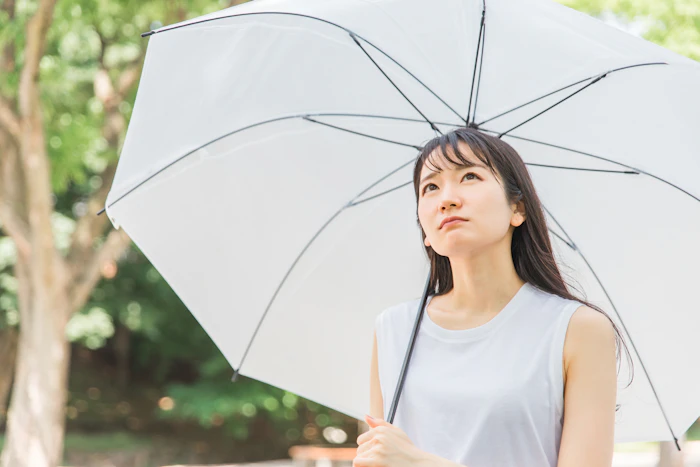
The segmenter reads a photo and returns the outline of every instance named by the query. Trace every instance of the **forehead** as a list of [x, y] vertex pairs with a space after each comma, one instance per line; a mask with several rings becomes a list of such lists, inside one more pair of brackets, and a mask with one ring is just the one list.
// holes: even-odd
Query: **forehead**
[[[446, 147], [447, 156], [454, 162], [449, 161], [443, 152], [440, 146], [434, 149], [427, 157], [421, 169], [421, 177], [435, 171], [436, 168], [440, 170], [456, 170], [466, 166], [448, 143]], [[465, 159], [474, 165], [488, 168], [485, 163], [480, 160], [466, 143], [460, 140], [458, 149], [462, 159]]]

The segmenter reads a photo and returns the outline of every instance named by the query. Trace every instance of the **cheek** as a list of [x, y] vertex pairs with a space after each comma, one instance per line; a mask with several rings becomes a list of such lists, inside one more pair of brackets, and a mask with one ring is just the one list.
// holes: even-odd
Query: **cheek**
[[433, 236], [436, 229], [436, 224], [438, 221], [436, 217], [436, 208], [432, 205], [430, 201], [426, 202], [421, 201], [419, 205], [417, 210], [418, 218], [420, 225], [426, 235], [429, 239]]
[[473, 206], [477, 211], [474, 216], [482, 221], [491, 228], [498, 231], [507, 230], [510, 223], [512, 213], [506, 200], [503, 195], [502, 191], [493, 191], [489, 190], [489, 192], [484, 192], [480, 199], [475, 201]]
[[507, 232], [511, 225], [512, 213], [507, 205], [503, 205], [503, 204], [494, 209], [492, 222], [495, 229], [497, 229], [499, 234], [503, 235]]
[[419, 206], [418, 211], [418, 219], [422, 228], [423, 228], [424, 232], [428, 233], [430, 229], [429, 228], [429, 221], [428, 216], [426, 212], [426, 208], [423, 206]]

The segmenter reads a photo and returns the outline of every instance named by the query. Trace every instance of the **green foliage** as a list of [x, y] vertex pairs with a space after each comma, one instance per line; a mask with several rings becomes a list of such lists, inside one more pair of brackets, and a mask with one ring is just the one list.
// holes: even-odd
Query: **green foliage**
[[600, 17], [607, 13], [613, 13], [619, 21], [630, 26], [635, 23], [643, 29], [642, 37], [650, 41], [683, 55], [700, 61], [700, 2], [696, 0], [559, 0], [560, 3], [591, 15]]
[[[151, 445], [151, 441], [142, 437], [125, 432], [117, 432], [113, 433], [95, 433], [91, 434], [77, 433], [67, 433], [65, 436], [65, 442], [64, 446], [66, 451], [98, 452], [113, 451], [128, 451]], [[2, 449], [5, 439], [3, 435], [0, 435], [0, 450]]]
[[15, 277], [11, 274], [11, 268], [15, 261], [16, 255], [15, 245], [9, 237], [0, 236], [0, 329], [9, 326], [17, 326], [19, 319], [17, 300], [17, 286]]
[[[333, 425], [340, 425], [346, 421], [346, 417], [316, 403], [302, 398], [292, 393], [258, 381], [240, 376], [236, 383], [231, 383], [228, 379], [232, 373], [228, 372], [217, 378], [201, 379], [194, 385], [172, 384], [167, 387], [167, 398], [159, 409], [159, 418], [166, 419], [193, 420], [207, 428], [219, 426], [236, 440], [244, 441], [252, 437], [251, 426], [254, 420], [262, 418], [269, 422], [277, 433], [288, 443], [293, 444], [303, 441], [299, 428], [309, 423], [321, 428]], [[318, 441], [325, 443], [319, 432], [314, 438]]]
[[87, 434], [67, 434], [65, 441], [65, 450], [77, 450], [85, 452], [102, 452], [112, 450], [134, 450], [144, 446], [149, 446], [151, 441], [140, 436], [124, 432], [117, 432], [113, 433], [104, 433], [85, 435]]
[[105, 343], [106, 339], [110, 337], [114, 334], [114, 327], [111, 318], [103, 308], [97, 307], [93, 307], [88, 310], [84, 310], [80, 313], [74, 315], [66, 327], [66, 334], [68, 339], [72, 342], [79, 342], [91, 349], [96, 349], [102, 347]]

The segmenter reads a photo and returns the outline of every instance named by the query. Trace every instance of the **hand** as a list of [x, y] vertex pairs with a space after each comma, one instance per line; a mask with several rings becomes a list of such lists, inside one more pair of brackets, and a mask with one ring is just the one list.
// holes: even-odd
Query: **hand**
[[380, 419], [375, 419], [366, 414], [365, 419], [371, 429], [357, 437], [358, 446], [357, 455], [353, 461], [352, 467], [418, 467], [423, 465], [427, 457], [425, 452], [418, 449], [409, 438], [405, 432], [392, 424]]

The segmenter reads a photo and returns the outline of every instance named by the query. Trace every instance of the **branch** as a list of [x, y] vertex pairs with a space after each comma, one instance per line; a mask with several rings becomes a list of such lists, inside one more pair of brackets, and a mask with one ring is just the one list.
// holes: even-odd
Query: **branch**
[[40, 0], [38, 8], [27, 23], [23, 65], [21, 70], [18, 91], [18, 103], [20, 122], [20, 137], [18, 155], [21, 162], [22, 185], [25, 200], [30, 243], [32, 248], [33, 262], [35, 268], [40, 267], [52, 271], [61, 260], [55, 247], [51, 222], [51, 216], [53, 212], [52, 192], [50, 180], [50, 163], [47, 152], [38, 77], [39, 73], [39, 63], [43, 55], [48, 31], [51, 24], [56, 0]]
[[0, 128], [0, 220], [6, 233], [12, 238], [20, 254], [28, 257], [31, 252], [31, 246], [29, 240], [29, 231], [27, 223], [21, 215], [21, 209], [22, 203], [21, 199], [22, 185], [21, 169], [18, 164], [17, 147], [7, 132]]
[[[87, 204], [86, 214], [79, 218], [71, 240], [71, 250], [68, 255], [67, 262], [74, 276], [78, 274], [81, 266], [92, 253], [92, 246], [95, 239], [102, 235], [108, 222], [107, 216], [98, 216], [94, 214], [104, 207], [104, 206], [116, 172], [117, 162], [115, 161], [106, 168], [102, 174], [102, 183], [100, 188], [92, 195]], [[102, 133], [110, 146], [117, 150], [126, 125], [126, 120], [118, 111], [119, 104], [138, 81], [143, 56], [121, 73], [116, 91], [106, 69], [100, 68], [95, 75], [94, 86], [95, 96], [102, 102], [105, 109], [105, 117], [102, 129]]]
[[119, 77], [117, 84], [117, 92], [121, 99], [123, 100], [140, 78], [143, 66], [145, 55], [142, 54], [139, 58], [124, 70]]
[[101, 45], [100, 55], [98, 60], [100, 64], [94, 82], [94, 87], [95, 95], [101, 102], [107, 112], [117, 109], [119, 105], [137, 82], [140, 77], [145, 57], [145, 48], [141, 49], [141, 53], [134, 59], [127, 63], [117, 79], [116, 89], [110, 78], [110, 73], [114, 68], [110, 69], [105, 65], [104, 58], [106, 50], [111, 44], [101, 33], [98, 28], [97, 32]]
[[[2, 50], [0, 57], [0, 70], [4, 72], [13, 72], [15, 68], [15, 38], [10, 38], [5, 43], [4, 50]], [[0, 11], [4, 11], [8, 16], [10, 22], [14, 22], [16, 17], [15, 6], [15, 0], [2, 0], [2, 4], [0, 6]]]
[[94, 89], [95, 95], [101, 102], [107, 112], [116, 111], [120, 103], [125, 99], [127, 95], [138, 81], [140, 77], [145, 56], [143, 52], [140, 56], [128, 64], [118, 77], [116, 89], [109, 76], [109, 71], [102, 65], [97, 71], [94, 82]]
[[132, 242], [122, 228], [118, 230], [112, 230], [101, 247], [94, 251], [92, 256], [84, 265], [81, 269], [81, 274], [72, 283], [68, 292], [69, 302], [68, 311], [69, 315], [80, 310], [86, 303], [93, 289], [101, 278], [103, 272], [103, 268], [111, 262], [116, 263], [117, 259], [125, 252]]
[[[20, 136], [20, 121], [14, 108], [14, 101], [8, 100], [0, 96], [0, 125], [4, 127], [11, 137], [19, 144]], [[0, 73], [5, 74], [9, 74], [13, 72], [15, 68], [15, 55], [14, 51], [15, 45], [14, 39], [9, 39], [0, 52]], [[7, 14], [10, 21], [15, 21], [15, 0], [2, 0], [2, 4], [0, 4], [0, 11], [4, 11]]]
[[93, 86], [95, 95], [103, 105], [104, 113], [104, 123], [102, 129], [102, 133], [108, 144], [118, 152], [121, 144], [121, 140], [126, 128], [126, 120], [119, 110], [119, 106], [124, 100], [133, 87], [137, 83], [141, 73], [145, 56], [145, 49], [142, 50], [138, 57], [128, 63], [118, 77], [116, 87], [110, 77], [110, 71], [104, 63], [104, 56], [107, 47], [111, 45], [98, 29], [98, 34], [101, 44], [101, 48], [99, 60], [99, 67], [95, 75]]
[[20, 75], [19, 89], [20, 103], [20, 112], [23, 118], [29, 117], [34, 113], [35, 109], [34, 100], [39, 98], [38, 87], [38, 82], [39, 64], [44, 52], [47, 33], [51, 24], [56, 0], [41, 0], [36, 11], [27, 24], [26, 33], [26, 39], [24, 51], [24, 63]]
[[19, 144], [21, 134], [20, 121], [8, 102], [0, 95], [0, 123], [12, 138]]
[[28, 228], [22, 219], [17, 216], [14, 209], [6, 199], [5, 199], [0, 192], [0, 220], [3, 228], [12, 239], [20, 254], [28, 258], [32, 250], [28, 237]]
[[[116, 173], [117, 161], [108, 166], [102, 174], [102, 185], [88, 200], [86, 212], [78, 221], [71, 240], [71, 249], [67, 257], [67, 261], [73, 286], [69, 292], [69, 313], [73, 313], [84, 306], [92, 290], [99, 280], [103, 266], [118, 257], [130, 244], [130, 238], [121, 230], [114, 230], [110, 232], [102, 247], [97, 250], [92, 249], [94, 241], [103, 234], [105, 227], [109, 222], [107, 216], [95, 215], [104, 205]], [[100, 33], [102, 48], [100, 59], [100, 66], [96, 73], [93, 85], [95, 95], [103, 105], [105, 114], [102, 132], [110, 147], [118, 152], [122, 135], [126, 128], [126, 120], [119, 110], [119, 105], [136, 84], [140, 76], [145, 54], [145, 50], [120, 73], [115, 86], [102, 59], [108, 43]]]
[[100, 187], [90, 198], [87, 202], [85, 214], [77, 220], [76, 226], [71, 237], [70, 250], [66, 258], [68, 267], [74, 277], [79, 273], [79, 269], [88, 261], [93, 252], [93, 244], [95, 240], [102, 235], [109, 221], [107, 216], [99, 216], [95, 214], [103, 207], [112, 184], [113, 179], [116, 172], [117, 163], [116, 161], [106, 167], [101, 175], [102, 179], [102, 183]]

